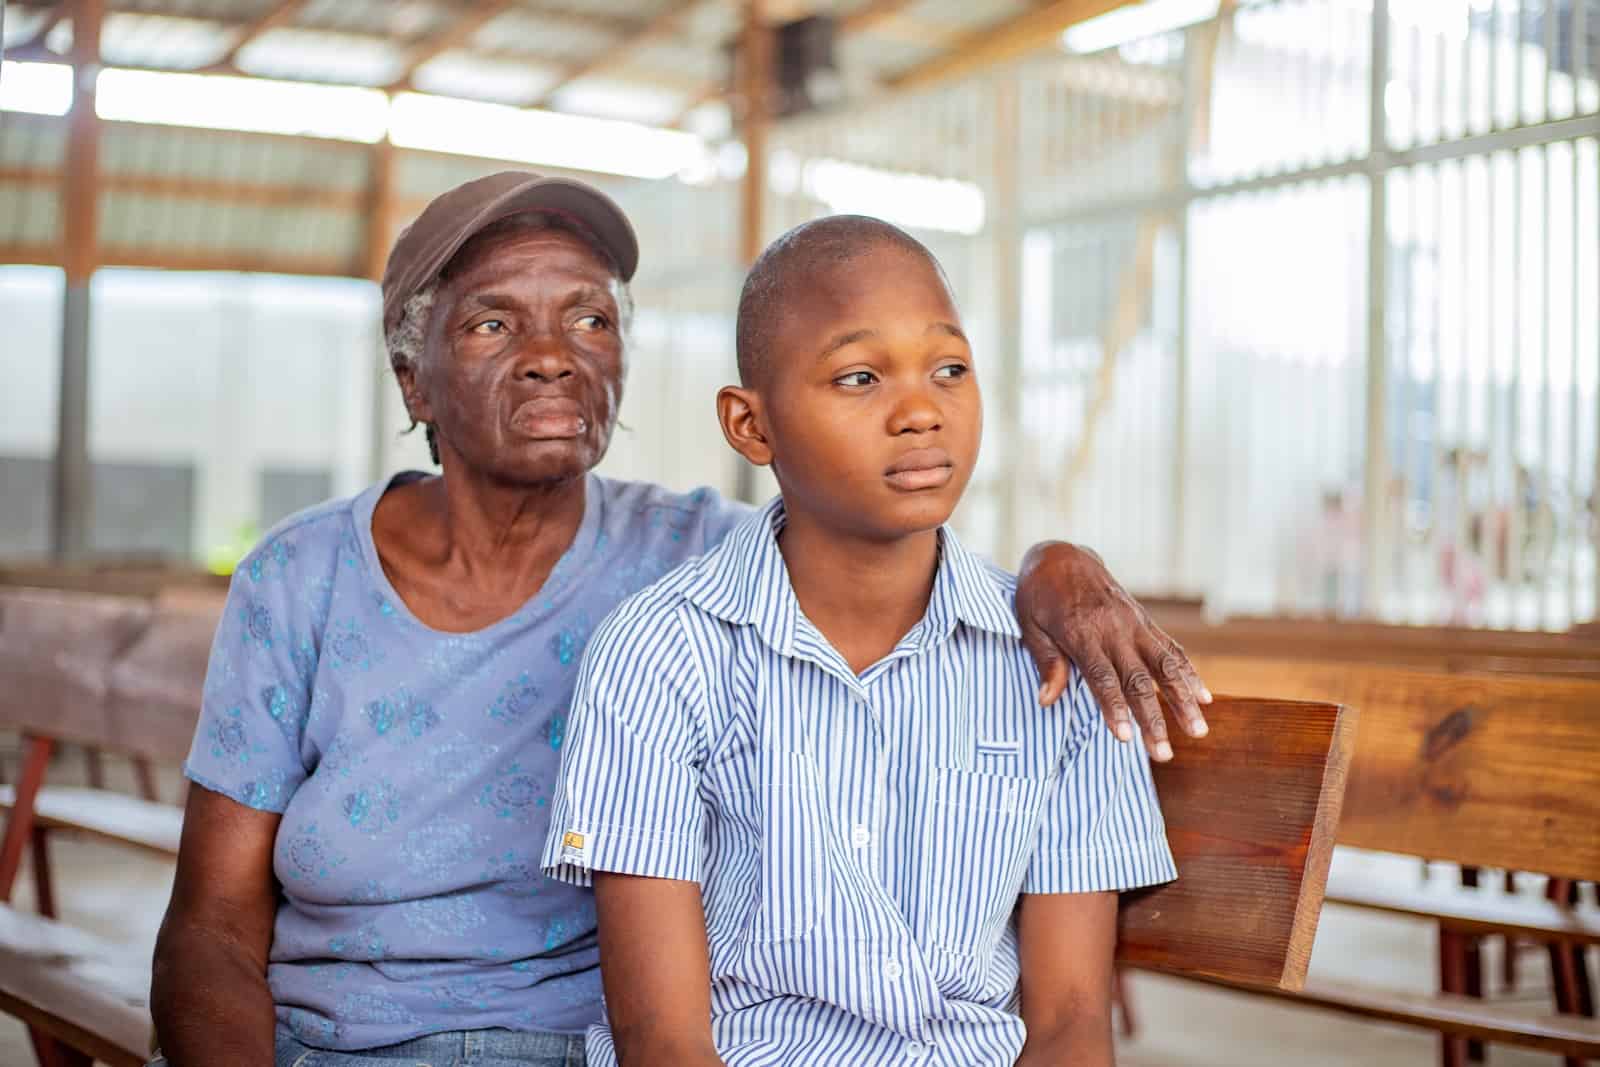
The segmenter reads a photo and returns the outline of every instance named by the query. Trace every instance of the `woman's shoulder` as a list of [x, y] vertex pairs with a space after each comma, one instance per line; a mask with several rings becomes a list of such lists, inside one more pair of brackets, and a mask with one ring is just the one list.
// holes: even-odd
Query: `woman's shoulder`
[[331, 499], [287, 516], [270, 528], [251, 551], [242, 558], [235, 569], [235, 577], [245, 576], [254, 584], [291, 580], [296, 577], [327, 573], [337, 565], [341, 554], [359, 554], [360, 548], [356, 534], [355, 513], [372, 488], [355, 495]]
[[687, 540], [693, 545], [689, 555], [695, 555], [720, 542], [727, 532], [750, 513], [749, 506], [730, 500], [708, 485], [688, 491], [678, 491], [653, 483], [595, 477], [606, 502], [607, 524], [619, 532], [626, 531], [647, 538], [653, 533], [679, 541]]

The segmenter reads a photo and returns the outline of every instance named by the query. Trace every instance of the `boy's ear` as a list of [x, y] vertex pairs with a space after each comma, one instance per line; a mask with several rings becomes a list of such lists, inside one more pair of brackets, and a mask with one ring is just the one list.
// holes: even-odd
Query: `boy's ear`
[[760, 396], [752, 389], [726, 385], [717, 395], [717, 409], [719, 421], [725, 438], [733, 449], [755, 466], [769, 466], [773, 461], [773, 452], [766, 434]]

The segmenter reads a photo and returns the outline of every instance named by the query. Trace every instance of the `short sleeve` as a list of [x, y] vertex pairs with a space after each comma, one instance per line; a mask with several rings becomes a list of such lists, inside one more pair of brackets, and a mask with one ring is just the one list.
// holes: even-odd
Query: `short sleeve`
[[235, 570], [213, 643], [206, 676], [199, 723], [183, 773], [194, 783], [261, 811], [282, 812], [307, 774], [301, 751], [315, 658], [312, 612], [290, 586], [293, 543], [281, 536], [260, 546]]
[[1073, 740], [1047, 801], [1038, 848], [1023, 881], [1021, 893], [1081, 893], [1125, 890], [1167, 882], [1178, 877], [1142, 741], [1120, 742], [1104, 721], [1100, 708], [1076, 671], [1066, 699], [1073, 719]]
[[648, 592], [625, 604], [601, 625], [584, 656], [568, 725], [542, 862], [548, 876], [577, 885], [590, 885], [593, 870], [689, 881], [701, 880], [703, 807], [700, 789], [704, 752], [704, 703], [686, 638], [671, 601]]

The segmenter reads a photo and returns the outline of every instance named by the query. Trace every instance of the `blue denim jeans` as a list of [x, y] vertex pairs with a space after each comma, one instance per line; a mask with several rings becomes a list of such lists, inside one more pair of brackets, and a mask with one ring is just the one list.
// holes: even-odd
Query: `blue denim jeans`
[[[276, 1038], [276, 1067], [585, 1067], [583, 1035], [517, 1032], [493, 1029], [432, 1034], [390, 1046], [358, 1051], [317, 1050], [279, 1029]], [[165, 1061], [157, 1058], [149, 1067], [166, 1067]]]

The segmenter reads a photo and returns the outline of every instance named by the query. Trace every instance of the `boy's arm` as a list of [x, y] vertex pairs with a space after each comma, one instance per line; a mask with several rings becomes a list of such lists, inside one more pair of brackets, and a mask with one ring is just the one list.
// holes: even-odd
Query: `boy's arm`
[[598, 872], [593, 877], [599, 932], [599, 947], [607, 1013], [619, 1062], [624, 1067], [670, 1063], [684, 1067], [722, 1067], [714, 1045], [711, 1026], [709, 960], [700, 889], [695, 882]]
[[1021, 969], [1021, 1015], [1027, 1030], [1027, 1041], [1015, 1067], [1111, 1067], [1114, 1063], [1111, 1020], [1112, 963], [1115, 948], [1118, 894], [1114, 892], [1031, 894], [1022, 896], [1018, 919], [1018, 940]]

